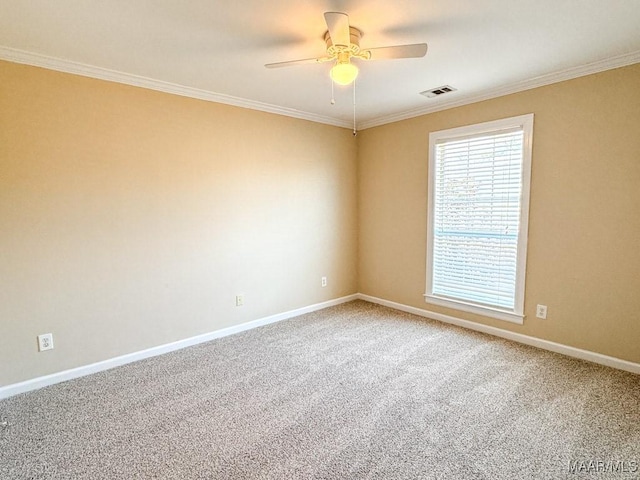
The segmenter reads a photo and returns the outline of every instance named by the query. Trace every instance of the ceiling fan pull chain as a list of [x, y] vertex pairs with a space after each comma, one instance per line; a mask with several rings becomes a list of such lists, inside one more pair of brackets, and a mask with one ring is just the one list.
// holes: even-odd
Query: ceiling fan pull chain
[[354, 138], [357, 134], [356, 123], [356, 82], [354, 79], [353, 84], [353, 134]]
[[334, 90], [334, 82], [332, 78], [331, 80], [331, 102], [330, 100], [331, 105], [335, 105]]

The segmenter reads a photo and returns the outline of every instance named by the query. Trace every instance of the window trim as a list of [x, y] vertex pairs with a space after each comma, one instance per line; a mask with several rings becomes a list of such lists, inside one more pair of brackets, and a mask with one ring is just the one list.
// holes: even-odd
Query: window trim
[[[432, 304], [519, 324], [524, 324], [524, 303], [529, 215], [533, 126], [534, 113], [532, 113], [503, 119], [432, 132], [429, 134], [428, 201], [426, 273], [426, 288], [424, 296], [426, 302]], [[522, 181], [520, 204], [519, 231], [517, 249], [515, 295], [513, 309], [506, 309], [437, 295], [433, 295], [433, 273], [432, 269], [433, 255], [435, 188], [435, 177], [436, 145], [438, 141], [474, 136], [506, 130], [514, 127], [523, 129]]]

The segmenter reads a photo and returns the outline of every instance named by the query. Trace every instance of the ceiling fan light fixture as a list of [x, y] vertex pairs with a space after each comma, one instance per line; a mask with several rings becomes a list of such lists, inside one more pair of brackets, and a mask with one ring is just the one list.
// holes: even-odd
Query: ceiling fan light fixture
[[348, 62], [339, 62], [335, 64], [332, 68], [330, 72], [330, 76], [334, 82], [343, 85], [348, 85], [352, 83], [357, 77], [359, 72], [358, 68], [354, 65], [347, 61]]

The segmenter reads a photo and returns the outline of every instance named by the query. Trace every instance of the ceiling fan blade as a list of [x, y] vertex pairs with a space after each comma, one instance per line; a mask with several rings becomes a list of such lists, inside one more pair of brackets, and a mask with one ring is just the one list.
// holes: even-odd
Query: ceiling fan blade
[[312, 64], [316, 64], [326, 62], [331, 60], [333, 58], [326, 56], [322, 57], [296, 60], [266, 64], [265, 65], [266, 68], [276, 68], [292, 66], [299, 65]]
[[420, 44], [414, 44], [383, 47], [368, 49], [364, 52], [369, 52], [370, 56], [369, 60], [393, 59], [408, 58], [418, 58], [426, 56], [428, 46], [425, 42]]
[[350, 43], [350, 36], [349, 19], [347, 14], [338, 12], [325, 12], [324, 15], [331, 40], [334, 45], [339, 45], [349, 47]]

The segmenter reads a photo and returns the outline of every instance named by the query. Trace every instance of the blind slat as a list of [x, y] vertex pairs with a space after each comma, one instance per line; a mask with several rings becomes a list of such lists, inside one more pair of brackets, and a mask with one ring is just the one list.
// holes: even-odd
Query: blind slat
[[523, 153], [523, 128], [517, 128], [490, 134], [484, 134], [440, 142], [436, 145], [433, 222], [433, 294], [510, 309], [514, 307], [515, 298]]

